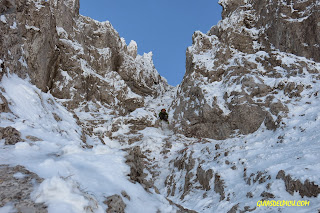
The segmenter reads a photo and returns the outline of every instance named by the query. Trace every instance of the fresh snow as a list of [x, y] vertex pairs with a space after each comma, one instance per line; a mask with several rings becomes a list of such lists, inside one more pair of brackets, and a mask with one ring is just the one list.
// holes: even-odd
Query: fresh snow
[[[293, 178], [302, 181], [308, 180], [320, 184], [318, 177], [320, 172], [319, 153], [319, 142], [320, 134], [317, 130], [320, 123], [320, 114], [318, 108], [320, 101], [319, 96], [311, 95], [320, 90], [320, 86], [316, 86], [311, 90], [305, 90], [300, 101], [288, 105], [290, 112], [288, 116], [284, 121], [287, 125], [274, 132], [269, 131], [263, 126], [253, 134], [220, 141], [205, 139], [207, 143], [195, 138], [187, 138], [179, 134], [174, 135], [167, 125], [158, 128], [150, 127], [138, 132], [143, 136], [141, 140], [131, 145], [121, 143], [115, 139], [104, 138], [105, 146], [96, 142], [92, 149], [82, 149], [81, 130], [70, 113], [49, 94], [42, 93], [39, 89], [14, 75], [4, 76], [0, 85], [5, 91], [4, 95], [10, 104], [10, 108], [13, 114], [1, 114], [0, 127], [12, 126], [19, 130], [24, 138], [28, 135], [36, 136], [44, 141], [34, 142], [28, 141], [18, 143], [13, 146], [5, 146], [3, 140], [0, 144], [0, 164], [22, 165], [46, 180], [35, 188], [32, 197], [36, 202], [45, 202], [50, 213], [65, 211], [79, 213], [90, 209], [94, 212], [104, 212], [107, 207], [103, 202], [108, 196], [126, 191], [132, 200], [123, 199], [127, 206], [125, 212], [157, 212], [158, 208], [162, 212], [176, 212], [175, 208], [171, 206], [165, 198], [166, 188], [163, 181], [171, 174], [175, 174], [175, 178], [177, 190], [175, 196], [169, 196], [169, 199], [187, 208], [201, 212], [226, 212], [239, 202], [242, 209], [246, 206], [255, 207], [257, 202], [262, 199], [259, 195], [263, 192], [267, 183], [247, 185], [243, 178], [243, 169], [247, 168], [247, 177], [260, 171], [270, 175], [273, 181], [270, 191], [276, 196], [275, 200], [310, 200], [310, 207], [278, 207], [282, 212], [298, 212], [315, 211], [320, 207], [319, 198], [302, 198], [296, 193], [292, 196], [285, 191], [283, 180], [275, 180], [277, 173], [282, 169]], [[196, 188], [197, 184], [182, 201], [179, 189], [184, 186], [183, 170], [179, 171], [174, 167], [172, 162], [181, 156], [180, 151], [186, 149], [188, 155], [193, 151], [193, 157], [196, 161], [196, 166], [192, 169], [195, 174], [198, 163], [205, 170], [211, 169], [220, 175], [225, 182], [225, 194], [236, 192], [229, 201], [219, 201], [220, 197], [213, 189], [214, 179], [210, 181], [212, 189], [207, 192]], [[126, 153], [122, 150], [134, 146], [139, 146], [149, 159], [154, 159], [150, 163], [157, 168], [158, 175], [154, 182], [161, 194], [156, 194], [152, 189], [150, 194], [138, 184], [131, 183], [127, 178], [130, 168], [125, 162]], [[157, 99], [146, 99], [146, 107], [134, 111], [121, 119], [137, 119], [146, 118], [155, 123], [157, 114], [161, 108], [168, 108], [174, 97], [178, 86]], [[112, 113], [104, 110], [96, 112], [95, 118], [105, 119], [107, 125], [98, 127], [93, 131], [102, 132], [109, 128], [113, 119]], [[170, 141], [172, 145], [169, 152], [164, 156], [161, 152], [166, 141]], [[122, 125], [118, 131], [113, 136], [124, 134], [128, 131], [128, 126]], [[76, 113], [80, 119], [92, 118], [82, 110]], [[272, 211], [278, 208], [257, 207], [256, 212]], [[13, 207], [8, 205], [0, 209], [3, 213], [12, 211]], [[254, 198], [246, 198], [246, 191], [252, 191]], [[61, 121], [54, 120], [53, 112], [60, 117]], [[22, 174], [16, 173], [15, 178], [21, 178]], [[220, 144], [220, 149], [216, 150], [215, 144]], [[145, 170], [149, 178], [151, 178], [150, 172]], [[222, 153], [220, 157], [214, 158], [218, 153]], [[236, 170], [230, 169], [232, 165], [236, 166]], [[224, 164], [227, 159], [231, 165]], [[224, 156], [225, 151], [230, 154]], [[172, 115], [169, 110], [170, 120]], [[205, 192], [207, 196], [203, 198]]]
[[56, 27], [56, 30], [59, 37], [62, 38], [67, 39], [68, 37], [68, 33], [63, 29], [65, 28], [60, 27]]
[[14, 21], [12, 26], [9, 27], [12, 29], [17, 29], [17, 23]]
[[15, 213], [16, 211], [13, 205], [9, 203], [9, 204], [4, 205], [6, 206], [0, 207], [0, 213]]
[[0, 17], [0, 21], [4, 23], [8, 23], [7, 22], [5, 15], [1, 15]]
[[16, 172], [13, 176], [13, 177], [18, 179], [22, 179], [28, 175], [23, 174], [19, 172], [17, 174]]
[[[14, 118], [2, 114], [0, 125], [4, 127], [11, 125], [21, 132], [23, 138], [28, 135], [32, 135], [44, 140], [39, 142], [22, 142], [12, 146], [4, 146], [3, 141], [0, 147], [0, 164], [22, 165], [46, 180], [36, 188], [32, 197], [38, 202], [45, 202], [49, 207], [50, 213], [67, 211], [71, 213], [87, 212], [86, 209], [91, 209], [95, 212], [104, 212], [106, 205], [102, 203], [106, 197], [115, 194], [120, 194], [124, 189], [131, 198], [130, 202], [125, 199], [127, 212], [141, 212], [141, 208], [148, 212], [155, 212], [160, 209], [164, 212], [172, 212], [172, 208], [162, 195], [148, 193], [138, 184], [131, 183], [127, 178], [130, 168], [125, 162], [125, 152], [113, 145], [116, 141], [105, 146], [99, 144], [92, 149], [82, 149], [81, 130], [72, 116], [66, 109], [56, 102], [54, 98], [49, 94], [42, 93], [38, 88], [12, 74], [12, 76], [4, 77], [0, 85], [6, 90], [5, 96], [11, 104], [10, 108], [15, 116]], [[55, 121], [52, 113], [56, 113], [62, 121]], [[1, 209], [11, 209], [7, 206]], [[16, 173], [15, 177], [22, 177]]]
[[84, 54], [84, 50], [81, 44], [80, 45], [77, 41], [73, 41], [68, 39], [64, 39], [60, 38], [60, 41], [67, 45], [71, 46], [74, 50], [76, 50], [78, 54]]
[[[35, 5], [38, 11], [39, 9], [40, 11], [40, 9], [45, 7], [46, 6], [42, 5], [42, 0], [33, 0], [33, 2]], [[30, 0], [27, 1], [30, 2]]]
[[110, 48], [100, 48], [102, 49], [97, 49], [100, 55], [104, 55], [108, 57], [106, 58], [110, 58], [111, 56], [111, 52]]
[[21, 65], [25, 67], [26, 68], [28, 68], [28, 66], [24, 58], [22, 57], [18, 60], [21, 64]]
[[129, 52], [136, 51], [137, 49], [137, 43], [133, 40], [131, 40], [127, 48]]
[[33, 26], [25, 25], [26, 29], [30, 30], [31, 29], [35, 31], [39, 31], [41, 30], [37, 27]]

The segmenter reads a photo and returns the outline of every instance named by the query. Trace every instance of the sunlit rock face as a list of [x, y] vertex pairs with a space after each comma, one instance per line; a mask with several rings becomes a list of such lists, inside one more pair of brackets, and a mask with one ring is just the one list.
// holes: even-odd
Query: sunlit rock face
[[[318, 62], [320, 61], [320, 45], [319, 47], [320, 36], [318, 32], [320, 28], [320, 16], [319, 18], [320, 3], [316, 1], [305, 0], [301, 1], [296, 0], [292, 1], [287, 0], [275, 1], [234, 1], [221, 1], [219, 2], [224, 9], [222, 15], [223, 19], [230, 21], [235, 21], [244, 25], [244, 27], [248, 29], [259, 30], [258, 38], [256, 40], [263, 45], [263, 49], [270, 49], [275, 48], [281, 51], [290, 53], [312, 59]], [[229, 38], [227, 32], [215, 25], [209, 32], [210, 35], [215, 34], [220, 38], [224, 37], [225, 39]], [[238, 13], [243, 16], [238, 20], [235, 19]], [[232, 20], [228, 20], [228, 16]]]
[[179, 88], [174, 102], [171, 107], [174, 117], [176, 130], [189, 136], [206, 137], [217, 139], [225, 139], [240, 134], [247, 134], [255, 132], [261, 125], [265, 125], [268, 129], [274, 130], [280, 126], [285, 124], [281, 121], [288, 111], [287, 103], [298, 100], [302, 91], [313, 86], [306, 79], [317, 79], [319, 70], [320, 52], [319, 42], [320, 38], [318, 32], [320, 27], [319, 10], [320, 3], [313, 1], [244, 1], [222, 0], [218, 3], [223, 6], [222, 20], [206, 34], [198, 31], [193, 34], [193, 45], [186, 50], [186, 74]]
[[1, 37], [0, 49], [1, 69], [1, 76], [6, 72], [15, 73], [24, 78], [29, 77], [32, 83], [45, 92], [50, 91], [56, 98], [67, 99], [65, 105], [72, 109], [78, 106], [81, 102], [91, 101], [115, 109], [116, 113], [125, 114], [130, 112], [144, 104], [144, 97], [148, 96], [155, 97], [164, 92], [168, 86], [166, 80], [159, 75], [153, 64], [152, 53], [137, 56], [137, 45], [133, 40], [128, 47], [125, 41], [112, 26], [109, 22], [99, 22], [87, 17], [79, 15], [79, 0], [52, 1], [4, 0], [0, 10], [1, 19], [0, 23]]

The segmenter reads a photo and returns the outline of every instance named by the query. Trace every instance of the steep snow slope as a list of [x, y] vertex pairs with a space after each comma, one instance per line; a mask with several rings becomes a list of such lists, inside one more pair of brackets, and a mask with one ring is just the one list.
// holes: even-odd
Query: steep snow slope
[[[146, 192], [141, 185], [132, 183], [126, 178], [131, 169], [125, 162], [125, 155], [117, 141], [108, 140], [106, 145], [97, 145], [90, 149], [83, 149], [84, 145], [81, 139], [81, 128], [77, 125], [76, 120], [52, 95], [42, 92], [37, 88], [26, 81], [19, 78], [15, 75], [9, 75], [4, 77], [0, 85], [5, 91], [4, 96], [9, 103], [9, 107], [12, 113], [2, 113], [0, 123], [1, 127], [12, 126], [21, 132], [21, 137], [26, 141], [7, 146], [1, 139], [0, 150], [0, 164], [21, 165], [39, 175], [44, 181], [37, 187], [31, 197], [37, 202], [45, 202], [49, 212], [104, 212], [106, 197], [116, 194], [120, 194], [124, 191], [130, 196], [130, 200], [126, 199], [126, 212], [141, 212], [141, 208], [148, 212], [157, 212], [158, 208], [163, 212], [170, 212], [174, 211], [164, 196]], [[30, 140], [30, 136], [37, 137], [36, 141]]]
[[[91, 138], [94, 148], [86, 149], [81, 139], [81, 130], [72, 115], [49, 94], [43, 93], [33, 85], [13, 75], [3, 78], [1, 86], [6, 92], [2, 94], [8, 101], [11, 113], [1, 113], [1, 126], [13, 126], [22, 133], [22, 137], [25, 141], [12, 146], [4, 145], [4, 140], [1, 141], [1, 164], [22, 165], [45, 180], [36, 188], [32, 196], [37, 202], [45, 202], [50, 212], [58, 212], [62, 209], [66, 209], [70, 212], [103, 212], [106, 206], [103, 202], [109, 195], [120, 194], [123, 190], [130, 196], [130, 200], [123, 197], [126, 207], [126, 212], [157, 212], [170, 212], [194, 210], [198, 212], [226, 212], [234, 207], [239, 210], [253, 210], [257, 212], [275, 211], [279, 209], [283, 212], [315, 212], [319, 207], [319, 163], [315, 163], [319, 157], [318, 138], [319, 114], [318, 110], [319, 100], [318, 95], [319, 85], [302, 93], [302, 101], [287, 105], [290, 113], [284, 121], [288, 125], [273, 132], [262, 126], [253, 134], [220, 141], [203, 138], [189, 138], [172, 132], [170, 128], [157, 123], [154, 108], [166, 106], [160, 100], [150, 100], [148, 107], [138, 109], [126, 116], [115, 119], [112, 125], [121, 120], [123, 125], [117, 125], [118, 129], [114, 129], [110, 138], [102, 138], [106, 145], [102, 145], [97, 138]], [[310, 207], [255, 207], [258, 201], [268, 197], [275, 200], [310, 200]], [[288, 182], [281, 179], [281, 169], [294, 181], [299, 179], [304, 186], [291, 187]], [[138, 147], [141, 151], [141, 156], [129, 166], [125, 163], [136, 157], [136, 153], [130, 153]], [[141, 166], [142, 174], [132, 175], [132, 169]], [[90, 112], [81, 111], [82, 116], [90, 116]], [[38, 140], [32, 141], [26, 136], [36, 136]], [[107, 117], [102, 110], [98, 116]], [[143, 122], [151, 123], [147, 129]], [[139, 184], [132, 184], [127, 177]], [[107, 131], [103, 128], [95, 131]], [[169, 204], [166, 197], [173, 202]], [[174, 89], [171, 94], [173, 100]]]
[[[286, 126], [275, 131], [270, 131], [263, 125], [254, 133], [247, 136], [240, 136], [222, 141], [217, 141], [205, 139], [194, 140], [187, 144], [188, 149], [179, 154], [175, 154], [167, 161], [170, 166], [168, 171], [163, 172], [167, 178], [166, 186], [169, 199], [186, 207], [201, 212], [228, 212], [233, 206], [237, 211], [256, 210], [253, 212], [274, 212], [278, 211], [285, 212], [317, 212], [319, 208], [319, 195], [320, 189], [319, 184], [319, 133], [318, 129], [319, 123], [319, 99], [318, 95], [319, 87], [315, 85], [315, 89], [303, 93], [300, 102], [288, 105], [289, 111], [288, 117], [284, 120]], [[310, 207], [257, 207], [257, 202], [262, 199], [277, 200], [310, 200]], [[281, 170], [285, 171], [285, 175], [290, 175], [292, 180], [300, 180], [301, 185], [290, 181], [282, 176]]]
[[[140, 130], [135, 129], [135, 136], [131, 133], [130, 124], [121, 126], [113, 135], [115, 136], [127, 134], [126, 139], [117, 137], [112, 140], [119, 140], [122, 147], [139, 147], [147, 160], [145, 166], [147, 175], [146, 179], [153, 184], [164, 195], [175, 204], [182, 206], [186, 209], [202, 212], [239, 212], [243, 211], [260, 212], [316, 212], [320, 209], [319, 200], [320, 187], [319, 176], [319, 131], [317, 131], [320, 122], [319, 105], [319, 82], [304, 78], [304, 82], [313, 85], [302, 91], [300, 97], [287, 104], [289, 114], [282, 120], [286, 125], [273, 131], [267, 129], [266, 125], [261, 125], [256, 132], [249, 135], [242, 135], [221, 141], [205, 138], [187, 138], [182, 135], [173, 133], [170, 128], [161, 125]], [[284, 206], [276, 207], [258, 207], [257, 203], [262, 200], [268, 200], [309, 201], [309, 206], [301, 207]], [[147, 116], [148, 107], [144, 110], [139, 109], [130, 114], [130, 116], [121, 118], [123, 120], [140, 120]], [[141, 136], [136, 138], [136, 134]]]

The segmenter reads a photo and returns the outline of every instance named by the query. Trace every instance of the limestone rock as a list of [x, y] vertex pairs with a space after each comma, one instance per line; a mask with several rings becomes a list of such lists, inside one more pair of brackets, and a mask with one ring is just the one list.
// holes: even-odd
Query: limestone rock
[[0, 208], [9, 203], [12, 203], [17, 211], [18, 212], [26, 212], [43, 213], [47, 213], [47, 207], [42, 203], [36, 203], [32, 200], [30, 196], [34, 189], [35, 184], [40, 184], [43, 180], [33, 173], [27, 170], [22, 166], [9, 167], [8, 165], [0, 165]]
[[224, 182], [223, 180], [222, 180], [220, 175], [216, 173], [215, 175], [214, 186], [214, 190], [215, 192], [220, 194], [220, 201], [225, 199], [225, 194], [224, 187], [225, 189]]
[[122, 196], [130, 201], [131, 199], [129, 195], [128, 195], [126, 191], [122, 190], [124, 191], [121, 191], [121, 194]]
[[303, 184], [300, 180], [295, 180], [290, 176], [292, 175], [286, 175], [285, 172], [286, 171], [280, 170], [275, 178], [283, 180], [285, 184], [286, 190], [288, 192], [292, 195], [295, 193], [293, 192], [299, 192], [300, 196], [303, 198], [304, 196], [309, 197], [317, 197], [320, 192], [320, 187], [313, 182], [308, 181], [310, 180], [305, 180]]
[[0, 140], [3, 139], [5, 139], [5, 144], [8, 145], [15, 145], [16, 143], [24, 141], [25, 140], [21, 139], [21, 133], [13, 127], [10, 126], [5, 128], [0, 127]]
[[125, 213], [126, 204], [124, 202], [120, 195], [115, 194], [115, 195], [110, 196], [103, 202], [107, 205], [108, 205], [107, 213]]
[[260, 196], [264, 198], [265, 199], [271, 199], [269, 198], [273, 199], [276, 197], [271, 193], [267, 192], [263, 191], [265, 192], [262, 192]]
[[8, 113], [6, 112], [11, 112], [10, 107], [9, 109], [8, 103], [5, 97], [0, 93], [0, 114], [1, 112]]
[[29, 135], [25, 137], [27, 138], [25, 139], [27, 139], [34, 142], [39, 141], [43, 141], [43, 140], [39, 138], [34, 136]]
[[[211, 35], [215, 34], [220, 38], [224, 37], [223, 39], [228, 40], [235, 37], [235, 36], [229, 34], [240, 32], [241, 28], [239, 28], [232, 32], [229, 27], [244, 26], [243, 30], [250, 29], [255, 29], [259, 30], [264, 28], [264, 32], [260, 32], [259, 36], [254, 39], [260, 43], [261, 41], [263, 47], [270, 50], [272, 45], [277, 49], [284, 52], [289, 52], [301, 56], [313, 59], [318, 62], [320, 61], [319, 43], [320, 37], [318, 33], [320, 20], [319, 15], [319, 11], [320, 5], [311, 0], [301, 1], [286, 1], [284, 0], [272, 2], [260, 1], [262, 0], [249, 2], [241, 0], [223, 0], [219, 2], [223, 8], [222, 17], [224, 21], [211, 29], [209, 34]], [[234, 17], [238, 15], [238, 19], [234, 19], [232, 22], [233, 25], [226, 25], [223, 28], [222, 25], [229, 21], [228, 17]]]
[[135, 146], [134, 148], [130, 150], [128, 155], [126, 157], [126, 162], [130, 167], [130, 174], [127, 176], [129, 176], [131, 181], [134, 183], [138, 182], [139, 183], [143, 186], [145, 190], [149, 191], [149, 188], [151, 188], [153, 184], [149, 181], [145, 179], [147, 176], [148, 175], [143, 172], [144, 168], [145, 168], [143, 159], [147, 157], [141, 153], [141, 150], [139, 146]]
[[199, 213], [196, 211], [185, 208], [182, 206], [176, 203], [175, 203], [172, 201], [168, 199], [167, 200], [169, 201], [170, 205], [173, 205], [177, 207], [179, 209], [175, 212], [178, 213]]
[[235, 205], [226, 213], [236, 213], [239, 207], [239, 204]]
[[201, 168], [201, 167], [200, 165], [197, 169], [197, 179], [198, 179], [200, 184], [202, 185], [203, 189], [207, 191], [211, 189], [210, 182], [213, 177], [213, 173], [212, 169], [210, 169], [206, 171]]
[[152, 53], [137, 56], [137, 44], [133, 41], [127, 46], [124, 40], [108, 21], [104, 22], [99, 22], [87, 17], [79, 15], [79, 0], [49, 1], [5, 0], [1, 2], [0, 14], [5, 21], [0, 21], [0, 50], [1, 76], [6, 72], [18, 74], [22, 78], [29, 76], [32, 83], [45, 92], [50, 91], [55, 97], [70, 100], [64, 103], [69, 109], [75, 109], [82, 103], [87, 101], [98, 102], [120, 114], [127, 114], [144, 105], [143, 96], [157, 96], [166, 90], [168, 85], [165, 79], [160, 76], [154, 67], [152, 59]]
[[136, 42], [132, 40], [129, 44], [127, 48], [128, 52], [128, 53], [131, 57], [136, 58], [137, 56], [137, 44]]
[[[270, 3], [265, 1], [221, 0], [219, 2], [223, 7], [222, 20], [206, 34], [196, 31], [192, 37], [193, 45], [186, 50], [186, 73], [182, 82], [179, 86], [176, 97], [169, 110], [173, 112], [175, 131], [191, 137], [207, 137], [220, 140], [236, 136], [238, 134], [249, 134], [258, 130], [264, 124], [269, 131], [277, 129], [288, 112], [285, 101], [289, 98], [291, 102], [300, 97], [307, 85], [289, 79], [293, 76], [303, 80], [312, 74], [319, 75], [319, 66], [315, 63], [320, 61], [319, 49], [320, 35], [310, 29], [319, 29], [319, 5], [310, 0], [301, 2], [297, 1], [279, 1]], [[286, 97], [280, 96], [283, 92]]]

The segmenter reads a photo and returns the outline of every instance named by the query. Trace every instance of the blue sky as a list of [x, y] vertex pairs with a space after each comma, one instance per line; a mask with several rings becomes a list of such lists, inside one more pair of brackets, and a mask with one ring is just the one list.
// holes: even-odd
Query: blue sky
[[125, 38], [128, 45], [131, 40], [136, 40], [138, 47], [138, 52], [141, 56], [145, 52], [153, 51], [153, 58], [155, 66], [159, 73], [167, 79], [168, 83], [175, 86], [181, 82], [185, 72], [185, 54], [186, 48], [192, 44], [192, 36], [193, 32], [199, 30], [205, 33], [221, 19], [221, 7], [218, 3], [218, 0], [138, 0], [115, 0], [111, 1], [107, 0], [80, 0], [80, 14], [87, 16], [99, 21], [110, 21], [114, 28], [119, 32], [120, 36]]

